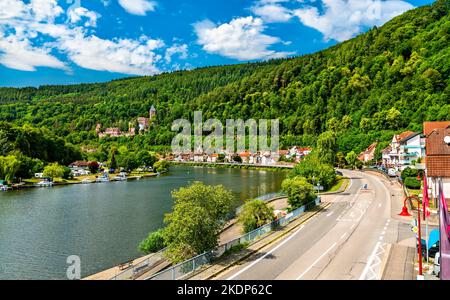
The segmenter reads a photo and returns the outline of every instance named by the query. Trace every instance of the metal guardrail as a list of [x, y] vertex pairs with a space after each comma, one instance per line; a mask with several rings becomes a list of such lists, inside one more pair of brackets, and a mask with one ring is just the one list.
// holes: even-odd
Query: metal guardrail
[[164, 260], [164, 253], [165, 249], [164, 249], [151, 255], [142, 261], [125, 270], [111, 278], [110, 280], [132, 280], [143, 273], [144, 272], [154, 267]]
[[319, 196], [316, 200], [296, 210], [291, 212], [284, 217], [278, 219], [238, 238], [229, 242], [219, 246], [214, 250], [201, 254], [184, 262], [178, 264], [145, 279], [148, 280], [179, 280], [184, 278], [191, 274], [202, 266], [212, 262], [215, 259], [220, 257], [228, 250], [237, 245], [247, 243], [251, 244], [253, 243], [263, 236], [277, 228], [282, 227], [286, 225], [312, 207], [319, 205], [321, 201]]
[[287, 194], [283, 192], [273, 192], [275, 193], [271, 193], [254, 198], [257, 200], [267, 201], [282, 197], [287, 197]]

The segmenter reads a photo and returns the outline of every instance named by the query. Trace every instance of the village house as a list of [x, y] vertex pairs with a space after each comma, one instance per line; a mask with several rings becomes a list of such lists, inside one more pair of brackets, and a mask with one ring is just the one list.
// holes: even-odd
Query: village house
[[371, 144], [366, 150], [359, 154], [358, 159], [359, 160], [365, 163], [366, 163], [373, 160], [375, 156], [375, 151], [378, 144], [376, 141], [375, 143]]
[[303, 147], [293, 146], [289, 151], [289, 156], [286, 157], [289, 159], [294, 159], [295, 162], [300, 162], [304, 157], [309, 155], [312, 151], [312, 148], [307, 147]]
[[390, 145], [382, 151], [383, 166], [389, 169], [392, 168], [398, 171], [403, 171], [405, 168], [413, 166], [418, 162], [422, 160], [425, 156], [425, 139], [421, 133], [409, 131], [407, 131], [398, 135], [394, 135], [394, 136]]
[[207, 156], [207, 160], [205, 160], [209, 163], [216, 163], [218, 162], [219, 154], [215, 153], [212, 154], [208, 155]]
[[76, 177], [81, 176], [90, 175], [91, 173], [89, 169], [90, 162], [82, 161], [75, 161], [69, 165], [69, 169], [70, 168], [73, 175], [74, 176]]
[[248, 151], [243, 151], [245, 152], [241, 152], [239, 155], [242, 160], [242, 163], [245, 164], [249, 164], [250, 162], [251, 153]]
[[436, 197], [438, 188], [438, 180], [442, 179], [445, 198], [449, 201], [450, 197], [450, 121], [446, 122], [428, 122], [424, 124], [424, 133], [426, 137], [426, 173], [429, 180], [429, 185], [432, 190], [433, 195]]

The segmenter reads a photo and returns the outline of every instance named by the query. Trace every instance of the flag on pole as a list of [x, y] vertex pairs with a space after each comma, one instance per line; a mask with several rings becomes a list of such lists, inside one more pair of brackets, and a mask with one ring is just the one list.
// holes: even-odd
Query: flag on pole
[[441, 180], [439, 187], [440, 203], [440, 243], [441, 261], [440, 265], [441, 279], [444, 280], [450, 280], [450, 217], [448, 209], [443, 190], [443, 185]]
[[424, 176], [423, 195], [423, 219], [426, 220], [431, 215], [429, 205], [430, 205], [429, 200], [428, 189], [427, 178], [428, 177]]

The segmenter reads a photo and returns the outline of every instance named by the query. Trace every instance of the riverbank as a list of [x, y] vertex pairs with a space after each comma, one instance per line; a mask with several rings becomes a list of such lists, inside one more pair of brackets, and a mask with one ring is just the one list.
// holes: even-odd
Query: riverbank
[[[113, 267], [108, 269], [86, 277], [82, 280], [110, 280], [117, 279], [121, 280], [132, 279], [134, 273], [131, 269], [135, 268], [139, 269], [139, 266], [156, 257], [159, 259], [153, 259], [153, 264], [151, 268], [151, 272], [147, 271], [142, 275], [138, 275], [138, 277], [147, 277], [157, 273], [157, 272], [170, 265], [168, 262], [162, 263], [166, 259], [159, 253], [155, 253], [136, 258], [124, 264]], [[242, 224], [238, 222], [237, 218], [229, 220], [222, 231], [219, 238], [220, 244], [225, 244], [241, 236], [243, 232]], [[276, 210], [286, 210], [289, 206], [287, 198], [275, 198], [267, 202]], [[123, 268], [123, 265], [130, 266], [127, 268]], [[130, 275], [130, 279], [126, 277]], [[160, 267], [157, 270], [156, 267]]]
[[171, 164], [176, 165], [180, 165], [197, 167], [214, 168], [222, 168], [243, 169], [256, 170], [279, 171], [286, 171], [294, 168], [294, 164], [290, 164], [286, 163], [287, 164], [267, 165], [250, 164], [234, 163], [220, 163], [198, 162], [171, 162]]
[[[92, 181], [88, 183], [91, 184], [97, 183], [96, 180], [97, 179], [96, 175], [91, 175], [87, 176], [81, 176], [74, 179], [69, 179], [55, 178], [53, 182], [52, 186], [62, 186], [78, 184], [86, 184], [83, 180]], [[12, 184], [7, 190], [17, 190], [33, 188], [43, 188], [37, 185], [38, 183], [43, 181], [43, 179], [37, 178], [30, 179], [25, 179], [20, 183]], [[148, 172], [150, 173], [131, 173], [128, 177], [127, 175], [127, 180], [138, 180], [142, 178], [149, 178], [158, 176], [158, 174]], [[118, 180], [111, 178], [110, 181], [113, 182]]]

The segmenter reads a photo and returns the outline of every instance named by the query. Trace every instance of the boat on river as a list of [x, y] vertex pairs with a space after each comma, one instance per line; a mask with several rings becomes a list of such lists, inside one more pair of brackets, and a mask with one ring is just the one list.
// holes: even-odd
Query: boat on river
[[113, 178], [114, 181], [127, 181], [128, 179], [126, 173], [123, 172]]
[[108, 173], [103, 173], [103, 175], [97, 178], [96, 181], [97, 183], [101, 183], [110, 182], [109, 175]]
[[44, 178], [44, 180], [37, 183], [36, 186], [41, 187], [52, 187], [54, 184], [52, 179], [50, 178]]

